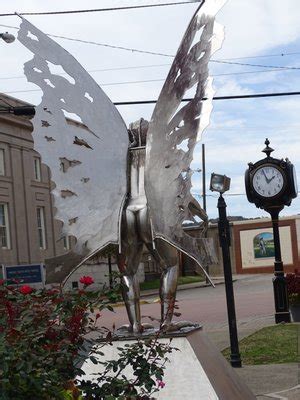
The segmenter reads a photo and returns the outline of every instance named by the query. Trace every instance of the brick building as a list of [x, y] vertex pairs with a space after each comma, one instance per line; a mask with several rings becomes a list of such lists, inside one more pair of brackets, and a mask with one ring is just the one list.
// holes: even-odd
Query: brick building
[[[51, 177], [49, 168], [41, 162], [40, 154], [33, 150], [32, 125], [29, 118], [0, 112], [0, 265], [11, 266], [44, 263], [45, 259], [61, 255], [67, 252], [75, 243], [75, 237], [61, 238], [61, 223], [54, 218], [54, 208], [50, 193], [51, 183]], [[108, 259], [101, 257], [96, 257], [75, 272], [67, 283], [67, 287], [77, 287], [80, 276], [88, 274], [93, 275], [95, 282], [108, 283]], [[23, 106], [29, 104], [3, 94], [0, 97], [0, 109], [8, 106]], [[144, 264], [142, 263], [140, 270], [140, 279], [144, 281]], [[81, 127], [81, 123], [68, 119], [68, 123]], [[149, 265], [149, 258], [146, 254], [143, 259]], [[116, 266], [113, 261], [112, 269], [116, 270]]]

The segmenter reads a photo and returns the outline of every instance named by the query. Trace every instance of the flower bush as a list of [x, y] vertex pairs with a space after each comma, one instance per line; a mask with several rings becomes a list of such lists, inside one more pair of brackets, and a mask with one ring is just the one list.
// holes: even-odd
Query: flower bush
[[[170, 344], [160, 344], [156, 337], [136, 342], [123, 348], [119, 348], [119, 360], [101, 361], [103, 354], [100, 350], [91, 351], [94, 341], [87, 338], [91, 332], [96, 331], [111, 344], [112, 333], [100, 327], [101, 311], [106, 308], [112, 310], [110, 302], [117, 297], [113, 290], [91, 291], [84, 290], [93, 283], [93, 278], [85, 276], [80, 279], [84, 289], [64, 293], [59, 289], [51, 289], [35, 290], [26, 284], [20, 287], [8, 285], [4, 280], [0, 281], [0, 352], [1, 356], [0, 373], [0, 400], [16, 399], [20, 400], [31, 399], [47, 400], [72, 399], [114, 399], [119, 398], [150, 399], [155, 392], [164, 386], [163, 376], [167, 354], [172, 351]], [[104, 369], [95, 383], [86, 380], [80, 367], [87, 354], [93, 363], [102, 363]], [[129, 366], [133, 369], [134, 378], [130, 379], [124, 375], [124, 369]]]
[[296, 271], [295, 269], [295, 273], [289, 273], [286, 275], [287, 289], [288, 293], [289, 301], [291, 305], [299, 304], [300, 306], [300, 274], [297, 269]]

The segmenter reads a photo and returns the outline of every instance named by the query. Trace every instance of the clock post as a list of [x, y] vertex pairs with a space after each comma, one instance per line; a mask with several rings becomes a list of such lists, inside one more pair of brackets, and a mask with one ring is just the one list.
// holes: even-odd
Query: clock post
[[266, 210], [270, 213], [272, 220], [273, 233], [274, 243], [275, 256], [274, 267], [274, 271], [273, 286], [274, 290], [275, 310], [275, 323], [286, 322], [291, 322], [290, 317], [288, 296], [287, 291], [286, 280], [284, 274], [283, 264], [281, 256], [280, 238], [279, 229], [279, 213], [283, 208], [277, 208]]
[[269, 146], [270, 142], [267, 138], [265, 142], [266, 147], [262, 150], [267, 157], [254, 163], [248, 163], [249, 167], [245, 173], [245, 184], [248, 201], [270, 213], [272, 221], [275, 255], [273, 284], [275, 305], [275, 323], [286, 322], [290, 322], [289, 306], [286, 283], [281, 253], [279, 227], [279, 214], [285, 206], [289, 206], [293, 198], [297, 197], [297, 183], [294, 165], [287, 159], [276, 159], [270, 156], [274, 150]]

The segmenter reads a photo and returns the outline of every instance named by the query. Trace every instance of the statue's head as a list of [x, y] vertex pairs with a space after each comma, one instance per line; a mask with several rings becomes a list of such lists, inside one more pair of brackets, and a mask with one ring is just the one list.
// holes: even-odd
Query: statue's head
[[146, 141], [147, 133], [149, 127], [149, 123], [146, 119], [141, 118], [140, 119], [130, 124], [129, 127], [128, 131], [130, 143], [130, 147], [137, 147], [144, 146], [146, 145]]

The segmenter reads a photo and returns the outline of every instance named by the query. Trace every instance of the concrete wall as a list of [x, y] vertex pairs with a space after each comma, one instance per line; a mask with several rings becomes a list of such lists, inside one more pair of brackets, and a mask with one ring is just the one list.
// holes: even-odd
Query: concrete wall
[[[253, 251], [253, 237], [261, 231], [268, 232], [272, 232], [272, 227], [270, 218], [256, 219], [230, 222], [230, 236], [231, 240], [230, 253], [232, 269], [232, 273], [272, 273], [274, 269], [274, 258], [269, 257], [264, 259], [254, 260]], [[285, 271], [292, 271], [296, 268], [300, 269], [300, 216], [296, 216], [284, 217], [280, 218], [281, 248]], [[219, 245], [218, 230], [217, 224], [209, 224], [208, 237], [212, 238], [218, 262], [209, 265], [209, 272], [211, 276], [219, 276], [223, 275], [223, 269], [222, 252]], [[196, 269], [195, 262], [184, 255], [183, 260], [183, 271], [187, 271], [192, 274]], [[194, 228], [188, 231], [190, 234], [195, 235], [199, 234], [199, 230]]]

